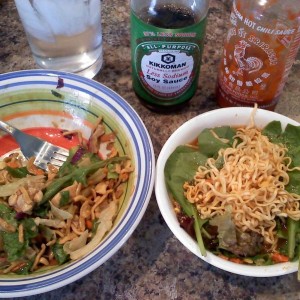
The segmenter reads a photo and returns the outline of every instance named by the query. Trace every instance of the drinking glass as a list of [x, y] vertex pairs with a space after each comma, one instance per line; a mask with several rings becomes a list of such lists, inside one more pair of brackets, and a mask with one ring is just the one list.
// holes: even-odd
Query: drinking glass
[[50, 69], [76, 73], [89, 78], [92, 78], [100, 71], [103, 61], [101, 15], [101, 0], [15, 0], [16, 7], [25, 30], [34, 59], [38, 66], [44, 69]]

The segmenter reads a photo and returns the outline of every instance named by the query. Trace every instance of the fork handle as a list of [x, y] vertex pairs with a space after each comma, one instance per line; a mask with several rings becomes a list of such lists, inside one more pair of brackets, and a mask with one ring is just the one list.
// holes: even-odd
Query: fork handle
[[0, 120], [0, 129], [1, 129], [8, 133], [12, 135], [14, 135], [15, 132], [18, 131], [17, 129], [10, 125]]

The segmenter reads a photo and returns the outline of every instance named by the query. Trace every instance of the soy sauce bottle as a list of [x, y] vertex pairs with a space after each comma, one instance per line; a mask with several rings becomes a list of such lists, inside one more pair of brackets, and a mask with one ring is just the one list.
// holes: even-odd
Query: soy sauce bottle
[[191, 1], [171, 0], [148, 0], [144, 1], [136, 0], [131, 0], [131, 49], [133, 89], [143, 104], [149, 108], [158, 111], [164, 111], [176, 108], [181, 107], [194, 95], [197, 88], [204, 40], [208, 8], [208, 0], [195, 0]]

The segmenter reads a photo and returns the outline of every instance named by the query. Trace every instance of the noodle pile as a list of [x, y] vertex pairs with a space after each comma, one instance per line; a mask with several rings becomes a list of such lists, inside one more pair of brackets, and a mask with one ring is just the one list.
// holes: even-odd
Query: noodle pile
[[[200, 166], [192, 182], [186, 182], [184, 185], [185, 194], [189, 202], [194, 203], [202, 219], [210, 219], [215, 216], [224, 214], [226, 210], [230, 209], [235, 226], [243, 232], [249, 231], [253, 231], [263, 236], [265, 242], [270, 249], [275, 250], [278, 239], [275, 232], [276, 222], [275, 217], [291, 217], [292, 219], [299, 220], [300, 216], [299, 204], [300, 196], [286, 191], [285, 188], [289, 181], [289, 177], [286, 171], [291, 171], [289, 167], [291, 160], [286, 154], [287, 150], [283, 145], [271, 143], [267, 137], [262, 135], [261, 131], [255, 128], [252, 123], [249, 127], [237, 129], [235, 139], [232, 147], [220, 150], [217, 159], [209, 158], [204, 166]], [[224, 165], [220, 170], [216, 166], [216, 161], [223, 157]]]

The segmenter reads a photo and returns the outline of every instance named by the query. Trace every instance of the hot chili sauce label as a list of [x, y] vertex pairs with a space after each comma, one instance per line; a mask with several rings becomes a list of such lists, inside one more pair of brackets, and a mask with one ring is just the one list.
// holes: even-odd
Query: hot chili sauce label
[[169, 103], [175, 104], [183, 102], [192, 97], [196, 90], [202, 55], [206, 21], [205, 19], [194, 25], [179, 29], [171, 29], [159, 28], [141, 21], [132, 11], [131, 17], [133, 26], [131, 30], [131, 44], [133, 48], [132, 55], [133, 82], [134, 88], [139, 95], [149, 102], [154, 104]]
[[256, 23], [253, 16], [245, 17], [234, 1], [230, 19], [231, 27], [228, 32], [225, 42], [218, 80], [218, 92], [221, 99], [221, 106], [236, 105], [242, 106], [243, 105], [248, 106], [249, 104], [258, 103], [260, 107], [269, 108], [275, 105], [282, 90], [298, 49], [300, 40], [300, 28], [289, 28], [285, 22], [275, 20], [269, 22], [266, 26]]

